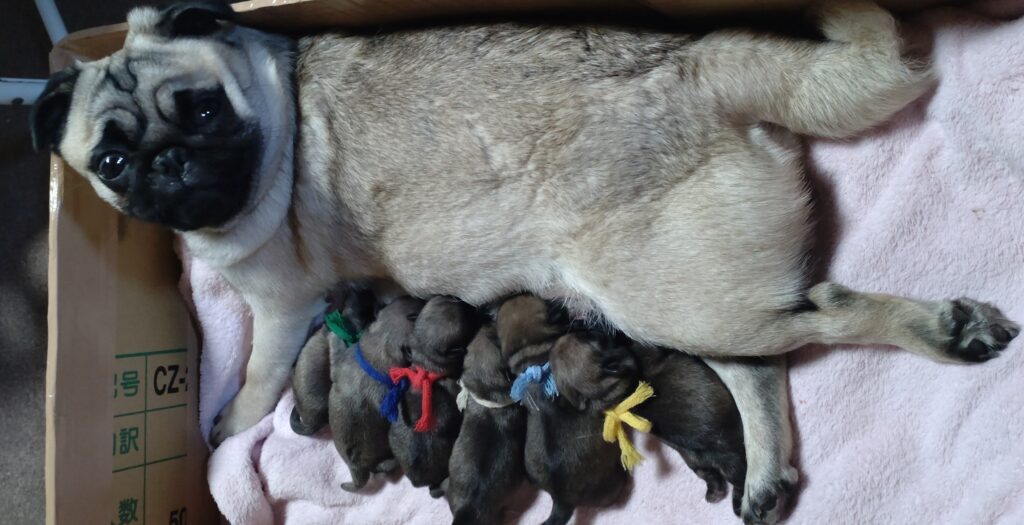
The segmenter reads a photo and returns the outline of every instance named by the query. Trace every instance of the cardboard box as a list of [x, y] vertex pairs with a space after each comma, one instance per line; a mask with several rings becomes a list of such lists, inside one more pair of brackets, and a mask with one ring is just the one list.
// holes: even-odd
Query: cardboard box
[[[96, 196], [87, 182], [54, 156], [51, 165], [49, 257], [49, 334], [46, 413], [46, 517], [49, 524], [211, 523], [219, 520], [206, 485], [207, 450], [198, 427], [198, 350], [187, 308], [177, 289], [180, 270], [168, 231], [121, 216]], [[256, 0], [234, 4], [246, 24], [278, 30], [371, 25], [489, 13], [506, 14], [540, 10], [568, 12], [618, 11], [675, 16], [797, 6], [811, 2], [805, 0]], [[75, 60], [95, 60], [116, 51], [122, 45], [126, 27], [122, 24], [73, 33], [54, 48], [49, 61], [53, 70], [63, 69]], [[921, 7], [936, 1], [892, 0], [883, 3], [896, 8]]]

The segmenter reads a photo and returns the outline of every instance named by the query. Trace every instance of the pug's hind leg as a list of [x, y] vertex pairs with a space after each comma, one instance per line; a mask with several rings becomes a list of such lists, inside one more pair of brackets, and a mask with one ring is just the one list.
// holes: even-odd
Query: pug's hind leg
[[823, 282], [811, 288], [807, 295], [815, 310], [800, 313], [793, 321], [797, 332], [803, 334], [804, 342], [815, 342], [832, 344], [880, 344], [896, 346], [938, 361], [966, 362], [982, 362], [998, 356], [1020, 332], [1020, 326], [1006, 318], [997, 308], [968, 298], [939, 301], [925, 301], [883, 294], [861, 293], [831, 282]]

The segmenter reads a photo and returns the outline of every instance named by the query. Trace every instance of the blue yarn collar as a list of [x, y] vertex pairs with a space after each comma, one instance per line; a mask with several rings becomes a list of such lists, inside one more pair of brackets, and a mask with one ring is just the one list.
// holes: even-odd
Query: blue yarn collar
[[397, 382], [393, 382], [390, 377], [382, 373], [373, 367], [365, 358], [362, 352], [360, 343], [356, 343], [353, 348], [356, 361], [360, 367], [368, 376], [389, 389], [387, 394], [382, 401], [379, 409], [380, 415], [393, 424], [398, 419], [398, 404], [408, 389], [410, 384], [409, 380], [404, 378]]
[[525, 369], [516, 379], [511, 387], [510, 396], [513, 400], [521, 403], [530, 384], [534, 383], [542, 385], [544, 394], [549, 400], [559, 395], [557, 387], [551, 370], [550, 363], [545, 363], [542, 365], [533, 365]]

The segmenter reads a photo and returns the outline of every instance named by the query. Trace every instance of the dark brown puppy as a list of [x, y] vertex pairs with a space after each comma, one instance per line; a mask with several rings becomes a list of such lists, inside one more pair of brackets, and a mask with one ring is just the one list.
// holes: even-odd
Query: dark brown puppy
[[[410, 375], [440, 377], [436, 380], [430, 379], [428, 387], [412, 377], [405, 377], [412, 384], [401, 401], [398, 421], [391, 425], [388, 440], [397, 460], [414, 486], [427, 486], [434, 498], [444, 495], [443, 483], [448, 479], [448, 464], [462, 421], [462, 415], [457, 406], [458, 379], [461, 374], [468, 345], [480, 326], [477, 312], [470, 306], [451, 297], [437, 296], [429, 300], [416, 320], [410, 360], [412, 366], [404, 371]], [[431, 397], [429, 404], [432, 418], [424, 418], [423, 401], [425, 389], [430, 387]]]
[[[326, 326], [314, 334], [302, 349], [296, 363], [293, 373], [293, 386], [295, 403], [290, 420], [292, 430], [301, 435], [312, 435], [328, 424], [328, 399], [331, 387], [328, 330]], [[376, 296], [367, 288], [347, 285], [343, 285], [332, 291], [331, 302], [338, 307], [353, 333], [363, 332], [373, 320], [378, 308]]]
[[656, 396], [637, 408], [635, 412], [653, 423], [652, 433], [679, 453], [690, 468], [707, 483], [706, 501], [718, 501], [727, 495], [726, 481], [733, 486], [732, 502], [734, 510], [739, 516], [746, 473], [746, 461], [742, 425], [739, 412], [732, 395], [716, 373], [699, 358], [675, 350], [633, 344], [634, 353], [639, 361], [642, 375], [654, 388]]
[[[352, 481], [341, 484], [346, 491], [358, 491], [368, 482], [371, 473], [391, 472], [398, 466], [388, 442], [388, 430], [391, 425], [380, 413], [381, 402], [388, 393], [389, 388], [362, 368], [356, 357], [356, 347], [346, 348], [342, 341], [332, 334], [329, 337], [331, 348], [331, 380], [329, 420], [335, 444], [342, 458], [350, 469]], [[384, 377], [392, 366], [406, 366], [416, 318], [424, 305], [423, 301], [406, 296], [396, 300], [381, 310], [376, 319], [365, 331], [357, 347], [367, 364]]]
[[462, 388], [463, 422], [449, 464], [449, 482], [447, 497], [453, 516], [453, 525], [488, 525], [500, 523], [506, 500], [525, 480], [524, 456], [526, 421], [526, 413], [522, 406], [512, 400], [509, 394], [513, 378], [499, 347], [496, 329], [492, 324], [482, 327], [469, 345], [461, 381]]
[[570, 316], [566, 309], [554, 303], [529, 294], [520, 294], [502, 301], [495, 314], [495, 326], [503, 354], [507, 360], [533, 359], [539, 354], [546, 355], [554, 341], [569, 330]]
[[727, 482], [733, 485], [733, 506], [738, 515], [746, 469], [742, 428], [739, 413], [730, 393], [715, 373], [701, 359], [676, 351], [639, 345], [619, 334], [609, 335], [583, 331], [563, 338], [552, 353], [552, 366], [560, 392], [573, 405], [584, 410], [604, 410], [615, 406], [635, 390], [641, 377], [654, 388], [654, 396], [633, 409], [632, 412], [651, 421], [653, 434], [678, 452], [690, 468], [707, 483], [706, 499], [710, 502], [719, 501], [728, 494]]
[[328, 399], [331, 387], [330, 367], [329, 330], [325, 325], [315, 332], [302, 348], [294, 368], [292, 383], [295, 404], [290, 417], [290, 426], [296, 434], [307, 436], [314, 434], [326, 425], [328, 420]]
[[[551, 397], [545, 394], [546, 376], [541, 373], [541, 382], [528, 384], [523, 393], [522, 403], [528, 410], [524, 459], [527, 477], [532, 483], [550, 494], [554, 507], [544, 525], [562, 525], [568, 522], [577, 506], [606, 506], [612, 504], [624, 493], [629, 475], [620, 465], [618, 446], [604, 442], [601, 435], [603, 421], [600, 412], [592, 410], [579, 410], [561, 396]], [[510, 299], [499, 308], [497, 323], [503, 350], [508, 357], [511, 370], [518, 375], [531, 373], [531, 367], [542, 367], [550, 358], [550, 353], [563, 341], [558, 337], [569, 330], [568, 315], [559, 308], [534, 296], [522, 295]]]

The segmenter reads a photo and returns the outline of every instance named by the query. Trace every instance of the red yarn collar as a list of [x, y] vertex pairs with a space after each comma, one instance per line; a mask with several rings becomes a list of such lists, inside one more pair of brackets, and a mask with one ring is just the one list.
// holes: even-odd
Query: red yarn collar
[[432, 391], [433, 383], [445, 377], [442, 373], [428, 371], [417, 366], [401, 368], [394, 367], [389, 370], [391, 380], [396, 383], [404, 378], [409, 380], [411, 388], [420, 390], [422, 394], [421, 415], [414, 428], [415, 432], [425, 432], [431, 430], [435, 423], [432, 408]]

